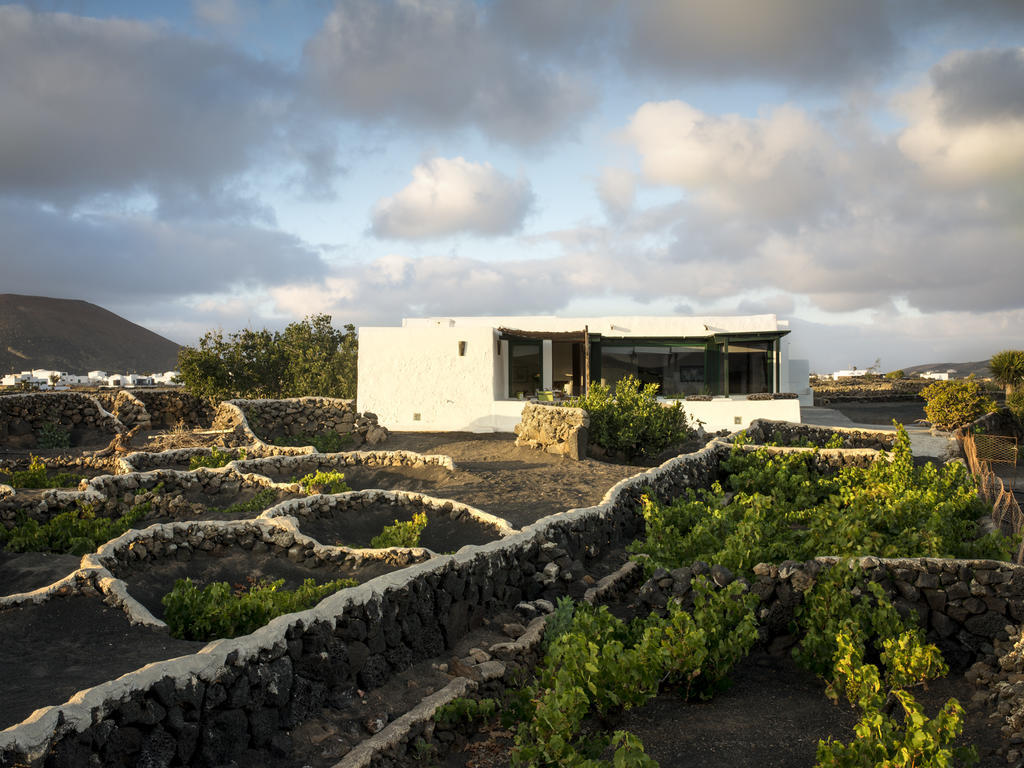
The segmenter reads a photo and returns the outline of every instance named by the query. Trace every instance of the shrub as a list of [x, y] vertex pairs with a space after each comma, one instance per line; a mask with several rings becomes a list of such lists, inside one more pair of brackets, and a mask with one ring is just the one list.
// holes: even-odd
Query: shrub
[[52, 422], [48, 422], [41, 425], [37, 441], [40, 448], [45, 449], [64, 449], [70, 447], [70, 432], [58, 424]]
[[1006, 406], [1022, 425], [1024, 425], [1024, 387], [1016, 390], [1006, 398]]
[[646, 522], [646, 540], [631, 543], [630, 551], [647, 554], [652, 565], [673, 569], [701, 559], [747, 573], [759, 562], [780, 562], [787, 559], [807, 560], [820, 555], [845, 556], [1007, 558], [1015, 540], [995, 532], [976, 538], [976, 520], [985, 513], [972, 479], [961, 464], [914, 466], [907, 433], [900, 427], [890, 462], [883, 457], [867, 468], [847, 468], [832, 477], [815, 470], [816, 451], [772, 455], [766, 448], [749, 454], [738, 445], [724, 465], [730, 498], [718, 482], [708, 490], [692, 491], [666, 505], [644, 495], [641, 508]]
[[28, 470], [11, 472], [9, 484], [14, 488], [26, 489], [62, 488], [77, 486], [84, 477], [70, 473], [57, 473], [51, 477], [47, 475], [47, 467], [41, 458], [34, 456], [30, 456], [30, 466]]
[[919, 395], [926, 400], [925, 409], [926, 418], [937, 428], [951, 430], [970, 423], [982, 415], [997, 410], [994, 401], [985, 394], [979, 382], [972, 379], [959, 380], [937, 381], [922, 390]]
[[671, 446], [685, 441], [691, 433], [682, 404], [678, 399], [670, 406], [661, 405], [657, 398], [658, 385], [653, 383], [641, 386], [639, 379], [632, 375], [618, 381], [613, 395], [609, 387], [598, 383], [592, 383], [586, 396], [571, 398], [567, 405], [588, 411], [590, 418], [590, 438], [609, 452], [621, 452], [627, 460], [644, 455], [654, 455]]
[[419, 539], [428, 522], [426, 513], [414, 513], [412, 521], [395, 521], [393, 525], [385, 526], [381, 533], [372, 539], [370, 545], [373, 548], [401, 547], [408, 548], [419, 546]]
[[0, 536], [0, 544], [4, 544], [8, 550], [15, 552], [35, 551], [83, 555], [93, 551], [103, 544], [129, 530], [152, 510], [151, 502], [136, 504], [124, 515], [116, 519], [97, 517], [92, 506], [84, 504], [55, 516], [41, 525], [37, 520], [20, 517], [15, 527]]
[[1008, 396], [1024, 382], [1024, 350], [1005, 350], [998, 353], [991, 358], [989, 366], [996, 381], [1004, 387]]
[[327, 472], [320, 470], [314, 473], [309, 473], [296, 481], [307, 495], [318, 494], [333, 494], [351, 491], [350, 487], [344, 482], [344, 474], [336, 471]]
[[905, 370], [901, 369], [897, 369], [886, 373], [885, 376], [886, 379], [895, 380], [906, 378]]
[[259, 580], [233, 590], [227, 582], [215, 582], [201, 589], [189, 578], [177, 580], [172, 591], [164, 596], [161, 601], [165, 609], [164, 619], [174, 637], [199, 641], [235, 637], [251, 633], [275, 617], [307, 609], [315, 605], [325, 597], [343, 588], [355, 586], [357, 582], [352, 579], [338, 579], [318, 586], [312, 578], [306, 580], [295, 590], [283, 590], [284, 579], [271, 582]]
[[[193, 471], [200, 468], [219, 468], [225, 466], [236, 459], [229, 450], [213, 447], [209, 455], [200, 454], [192, 456], [189, 463], [189, 470]], [[245, 449], [239, 449], [237, 460], [244, 460], [246, 456]]]
[[254, 495], [249, 501], [236, 503], [219, 510], [223, 515], [230, 517], [235, 517], [248, 514], [254, 512], [260, 512], [273, 504], [277, 496], [276, 491], [270, 488], [263, 488]]

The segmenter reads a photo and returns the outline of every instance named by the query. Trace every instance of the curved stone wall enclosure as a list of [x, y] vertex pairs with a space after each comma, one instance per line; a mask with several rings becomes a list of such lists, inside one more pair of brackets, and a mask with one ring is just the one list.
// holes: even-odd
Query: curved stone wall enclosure
[[73, 445], [109, 440], [111, 436], [124, 430], [124, 425], [103, 407], [96, 398], [75, 392], [46, 392], [23, 394], [0, 395], [0, 443], [13, 448], [34, 449], [39, 445], [39, 438], [44, 428], [52, 425], [68, 434]]
[[221, 402], [213, 422], [213, 429], [236, 429], [254, 443], [272, 442], [278, 438], [291, 438], [329, 432], [350, 438], [352, 448], [357, 448], [364, 444], [375, 445], [387, 440], [387, 430], [378, 424], [376, 415], [369, 413], [359, 414], [355, 412], [353, 400], [316, 397], [304, 397], [280, 400], [238, 399]]
[[[308, 533], [307, 526], [312, 521], [337, 519], [343, 521], [347, 519], [363, 520], [371, 507], [383, 507], [378, 516], [383, 516], [382, 524], [388, 524], [396, 518], [411, 519], [413, 513], [424, 512], [428, 517], [459, 524], [468, 529], [466, 537], [489, 541], [513, 535], [516, 531], [506, 520], [462, 503], [406, 491], [367, 490], [337, 494], [316, 496], [282, 502], [261, 514], [260, 519], [272, 519], [290, 517], [296, 520], [301, 530]], [[461, 548], [449, 540], [444, 548], [451, 550]], [[424, 547], [438, 553], [440, 546], [429, 547], [424, 542]], [[457, 545], [460, 537], [448, 532]]]
[[[549, 516], [519, 531], [504, 530], [501, 538], [444, 555], [418, 550], [385, 550], [407, 566], [331, 595], [309, 610], [280, 617], [248, 636], [211, 642], [198, 653], [155, 663], [78, 693], [64, 704], [43, 708], [23, 722], [0, 733], [0, 765], [17, 764], [68, 766], [97, 760], [102, 764], [140, 764], [174, 746], [165, 763], [216, 765], [230, 760], [246, 747], [265, 748], [279, 729], [290, 729], [332, 702], [344, 700], [354, 688], [374, 689], [415, 662], [439, 656], [490, 615], [541, 595], [552, 549], [584, 564], [636, 538], [644, 529], [640, 500], [645, 493], [667, 501], [692, 488], [706, 487], [719, 478], [721, 461], [734, 449], [728, 441], [714, 440], [701, 451], [681, 456], [615, 484], [598, 505]], [[130, 570], [157, 558], [177, 557], [177, 552], [245, 546], [260, 541], [284, 557], [311, 563], [340, 556], [341, 547], [328, 547], [303, 533], [303, 522], [383, 501], [436, 508], [450, 516], [484, 514], [447, 501], [401, 492], [367, 491], [286, 501], [253, 520], [224, 523], [173, 523], [130, 532], [83, 559], [84, 568], [55, 585], [16, 598], [44, 599], [60, 590], [97, 589], [141, 622], [149, 619], [130, 602]], [[934, 637], [967, 660], [991, 655], [996, 641], [1007, 636], [1006, 624], [1024, 620], [1024, 567], [986, 561], [893, 560], [862, 558], [854, 565], [892, 592], [902, 610], [916, 613]], [[809, 562], [758, 566], [750, 589], [762, 597], [761, 619], [771, 632], [788, 633], [788, 618], [819, 570], [836, 559], [822, 558]], [[653, 607], [709, 565], [694, 563], [691, 568], [659, 573], [641, 592]], [[818, 451], [819, 460], [832, 468], [874, 459], [878, 452], [863, 448]], [[213, 472], [224, 478], [257, 477], [242, 469], [269, 469], [248, 459]], [[99, 478], [104, 493], [128, 493], [110, 479], [137, 477], [129, 474]], [[361, 561], [375, 553], [351, 549], [343, 557]], [[318, 456], [296, 456], [276, 462], [313, 462]], [[240, 406], [232, 406], [242, 417], [234, 426], [247, 424]]]

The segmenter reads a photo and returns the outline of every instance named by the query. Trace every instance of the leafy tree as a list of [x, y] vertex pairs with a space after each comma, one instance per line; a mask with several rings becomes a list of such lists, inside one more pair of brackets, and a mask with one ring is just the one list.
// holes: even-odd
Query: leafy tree
[[991, 358], [989, 365], [995, 379], [998, 383], [1005, 387], [1007, 397], [1012, 395], [1015, 389], [1024, 383], [1024, 350], [1005, 350], [998, 353]]
[[214, 400], [237, 398], [271, 398], [317, 396], [350, 398], [355, 396], [357, 339], [354, 326], [348, 323], [342, 331], [332, 327], [330, 315], [318, 314], [288, 325], [283, 332], [245, 329], [225, 336], [222, 330], [209, 331], [200, 340], [198, 347], [182, 347], [178, 362], [182, 382], [191, 393]]
[[927, 419], [940, 429], [955, 429], [973, 421], [982, 415], [996, 410], [996, 405], [984, 392], [979, 382], [969, 378], [964, 380], [937, 381], [922, 390], [919, 394], [926, 400], [925, 411]]

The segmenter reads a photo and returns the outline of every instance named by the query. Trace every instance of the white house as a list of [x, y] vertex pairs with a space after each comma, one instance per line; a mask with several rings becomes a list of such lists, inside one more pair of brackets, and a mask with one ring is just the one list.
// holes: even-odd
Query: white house
[[950, 374], [956, 371], [937, 372], [933, 371], [929, 371], [919, 374], [922, 378], [942, 381], [946, 381], [950, 379]]
[[741, 428], [757, 417], [800, 421], [799, 399], [747, 399], [754, 393], [799, 392], [809, 403], [808, 366], [804, 360], [791, 367], [788, 355], [788, 323], [778, 321], [775, 315], [726, 317], [478, 317], [406, 318], [400, 327], [363, 327], [359, 329], [357, 409], [376, 413], [381, 423], [395, 430], [510, 432], [519, 419], [524, 401], [540, 391], [558, 390], [567, 394], [580, 393], [587, 379], [611, 385], [629, 374], [659, 385], [664, 396], [711, 395], [711, 401], [686, 401], [686, 412], [702, 420], [708, 430]]
[[841, 378], [853, 378], [865, 376], [872, 372], [867, 369], [858, 369], [855, 368], [851, 369], [847, 369], [836, 371], [830, 375], [835, 382]]

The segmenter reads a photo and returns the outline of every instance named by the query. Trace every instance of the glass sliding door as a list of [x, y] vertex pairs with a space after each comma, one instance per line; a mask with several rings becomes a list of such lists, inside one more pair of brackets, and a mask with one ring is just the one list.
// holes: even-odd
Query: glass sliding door
[[508, 344], [509, 356], [509, 386], [508, 390], [510, 398], [532, 397], [541, 386], [542, 376], [542, 345], [540, 341], [524, 341], [510, 340]]

